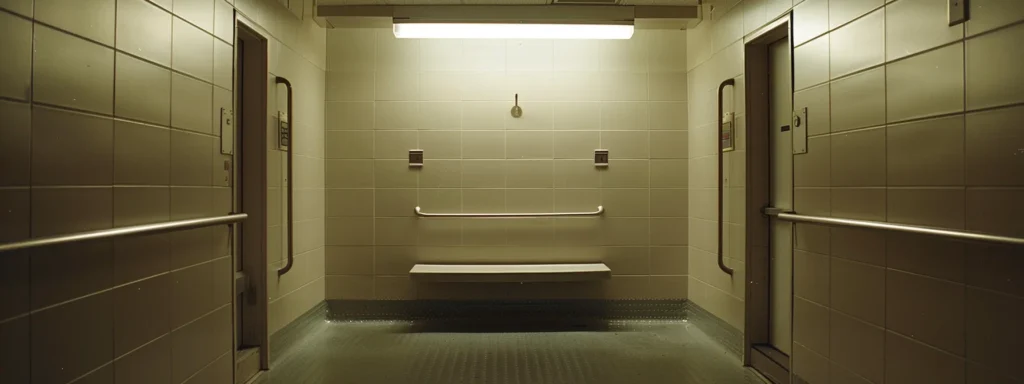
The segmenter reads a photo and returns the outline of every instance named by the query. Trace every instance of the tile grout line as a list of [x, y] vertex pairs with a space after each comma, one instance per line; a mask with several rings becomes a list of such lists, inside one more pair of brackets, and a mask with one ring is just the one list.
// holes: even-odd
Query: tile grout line
[[[969, 180], [968, 165], [968, 147], [967, 122], [968, 113], [966, 112], [968, 103], [968, 75], [967, 77], [968, 70], [967, 66], [968, 62], [968, 46], [966, 41], [968, 30], [968, 24], [964, 21], [962, 31], [962, 37], [966, 40], [961, 51], [963, 68], [962, 75], [962, 82], [963, 86], [962, 95], [962, 106], [965, 111], [961, 127], [963, 142], [963, 184], [965, 185], [964, 198], [964, 228], [967, 229], [968, 213], [968, 200], [966, 187], [970, 184]], [[967, 247], [965, 244], [964, 251], [964, 256], [962, 259], [961, 270], [964, 274], [963, 294], [966, 312], [969, 294], [969, 287], [967, 283], [968, 260]], [[965, 354], [965, 361], [967, 358], [967, 332], [965, 331], [964, 335]], [[968, 9], [965, 15], [969, 20], [970, 16]], [[967, 323], [967, 316], [965, 312], [965, 327]]]
[[118, 116], [114, 114], [107, 114], [61, 105], [42, 102], [11, 99], [0, 96], [0, 100], [29, 104], [33, 106], [39, 106], [46, 109], [64, 113], [72, 113], [92, 117], [110, 119], [115, 123], [120, 122], [126, 122], [153, 128], [158, 128], [176, 132], [192, 134], [204, 136], [211, 138], [221, 138], [212, 133], [198, 131], [187, 128], [176, 127], [170, 124], [164, 125], [134, 118]]
[[[883, 56], [882, 62], [868, 66], [834, 78], [830, 78], [822, 82], [811, 84], [794, 92], [801, 92], [808, 89], [828, 84], [835, 81], [855, 76], [879, 67], [899, 62], [910, 59], [945, 48], [959, 44], [965, 45], [965, 54], [967, 43], [977, 38], [1015, 27], [1019, 25], [1024, 25], [1024, 21], [1018, 21], [969, 36], [962, 37], [953, 41], [947, 42], [890, 60]], [[882, 45], [884, 50], [885, 43]]]
[[952, 117], [1009, 109], [1024, 106], [1024, 102], [1013, 102], [994, 106], [971, 109], [965, 109], [960, 111], [943, 113], [889, 122], [883, 124], [836, 131], [809, 136], [809, 138], [816, 138], [828, 136], [834, 136], [857, 131], [862, 131], [879, 128], [890, 125], [898, 125], [929, 120], [934, 120]]
[[[113, 227], [117, 221], [115, 191], [113, 187], [113, 182], [116, 177], [116, 163], [117, 149], [116, 130], [117, 126], [112, 119], [110, 122], [110, 138], [111, 142], [110, 165], [111, 175], [110, 208], [111, 206], [110, 219], [111, 227]], [[117, 72], [118, 67], [117, 50], [115, 49], [111, 53], [112, 57], [111, 74], [111, 106], [110, 111], [112, 115], [116, 114], [117, 106], [117, 86], [118, 81]], [[113, 318], [109, 325], [112, 336], [109, 341], [111, 351], [116, 351], [116, 341], [118, 337], [116, 322]], [[116, 270], [115, 241], [109, 241], [111, 251], [108, 257], [111, 267], [111, 275]], [[114, 43], [116, 46], [116, 41], [118, 33], [118, 15], [119, 1], [115, 1], [115, 5], [113, 14], [114, 22]], [[170, 214], [171, 199], [169, 189], [168, 190], [167, 199], [168, 213], [168, 217]], [[117, 303], [113, 303], [110, 308], [111, 312], [115, 312], [114, 307]], [[113, 364], [113, 359], [108, 364]], [[78, 380], [76, 378], [72, 383]]]
[[[27, 101], [29, 105], [29, 124], [30, 128], [29, 143], [29, 162], [31, 163], [34, 156], [35, 133], [33, 128], [35, 107], [35, 76], [37, 44], [35, 22], [35, 1], [32, 1], [31, 6], [32, 11], [31, 26], [31, 42], [29, 92], [29, 96]], [[35, 275], [32, 261], [32, 251], [28, 253], [29, 290], [28, 288], [29, 299], [28, 311], [24, 316], [28, 316], [29, 346], [31, 347], [33, 340], [32, 335], [35, 328], [32, 323], [32, 299], [34, 291], [31, 277]], [[28, 207], [29, 217], [28, 227], [29, 237], [33, 237], [32, 222], [34, 196], [31, 185], [34, 184], [34, 173], [31, 166], [29, 166], [29, 203]], [[30, 377], [35, 365], [31, 356], [28, 360], [28, 369]]]
[[[883, 344], [881, 352], [882, 362], [883, 382], [889, 364], [888, 360], [889, 356], [886, 350], [888, 321], [888, 292], [889, 286], [887, 269], [889, 256], [887, 246], [888, 240], [883, 236], [881, 243], [884, 247], [882, 251], [882, 299], [882, 320]], [[889, 4], [884, 4], [881, 10], [882, 24], [882, 63], [881, 68], [883, 80], [882, 86], [883, 90], [883, 115], [888, 124], [890, 110], [889, 84], [888, 83], [890, 63], [888, 57], [889, 40], [886, 36], [887, 32], [887, 23], [891, 16], [886, 12]], [[891, 201], [888, 194], [888, 188], [890, 184], [888, 168], [890, 160], [888, 152], [890, 133], [889, 126], [885, 125], [883, 129], [882, 155], [886, 169], [884, 181], [886, 188], [885, 209], [883, 216], [885, 222], [889, 222], [889, 213]], [[830, 237], [830, 255], [832, 241]], [[832, 265], [832, 260], [830, 260], [830, 272]], [[830, 275], [830, 291], [832, 281]], [[830, 314], [830, 330], [832, 324]], [[831, 81], [830, 83], [830, 98], [831, 96]], [[830, 295], [830, 306], [832, 304]]]
[[[319, 280], [324, 280], [326, 284], [326, 276], [344, 276], [346, 275], [332, 274], [326, 274], [318, 276], [296, 288], [283, 294], [279, 294], [276, 298], [272, 300], [268, 300], [268, 305], [282, 300], [315, 283]], [[350, 276], [360, 276], [358, 275], [347, 275]], [[377, 275], [373, 275], [374, 277]]]
[[[378, 255], [377, 250], [377, 214], [376, 210], [377, 196], [377, 155], [376, 150], [377, 140], [377, 131], [380, 130], [377, 119], [377, 102], [376, 84], [379, 74], [376, 68], [377, 60], [380, 55], [378, 48], [380, 31], [373, 31], [373, 37], [374, 41], [373, 46], [375, 67], [373, 73], [374, 85], [372, 101], [373, 113], [373, 131], [371, 141], [373, 146], [370, 163], [371, 171], [371, 185], [373, 189], [371, 195], [372, 204], [371, 209], [372, 218], [370, 223], [372, 230], [371, 240], [372, 248], [372, 264], [370, 269], [372, 274], [370, 288], [370, 296], [376, 299], [376, 288], [374, 281], [377, 271], [377, 259]], [[326, 287], [326, 269], [325, 271], [325, 289]], [[326, 102], [326, 92], [325, 94], [325, 104]], [[326, 243], [326, 233], [325, 235], [325, 245]]]
[[[33, 33], [35, 29], [35, 25], [40, 25], [53, 30], [76, 38], [112, 51], [116, 54], [121, 53], [134, 59], [142, 61], [173, 73], [188, 77], [205, 83], [215, 87], [222, 87], [212, 82], [212, 78], [209, 82], [192, 74], [173, 68], [173, 63], [170, 65], [161, 64], [149, 58], [139, 56], [135, 53], [118, 48], [114, 45], [109, 45], [96, 40], [58, 27], [49, 23], [25, 16], [0, 8], [0, 11], [24, 19], [33, 23]], [[173, 24], [172, 22], [171, 33], [173, 36]], [[172, 62], [173, 60], [173, 51], [172, 53]], [[178, 17], [172, 14], [173, 17]], [[202, 31], [208, 34], [208, 32]]]
[[[221, 354], [214, 358], [183, 381], [181, 383], [188, 383], [189, 381], [205, 371], [208, 368], [221, 359], [228, 355], [234, 355], [235, 349], [230, 347], [227, 351]], [[235, 373], [234, 369], [232, 371], [232, 377]], [[258, 377], [261, 375], [256, 375], [253, 377]], [[270, 372], [268, 371], [258, 371], [261, 372]]]
[[[113, 357], [112, 359], [96, 368], [91, 370], [76, 378], [72, 379], [69, 383], [77, 382], [90, 375], [106, 367], [136, 351], [164, 337], [168, 337], [175, 332], [224, 308], [233, 305], [229, 302], [218, 307], [176, 328], [168, 330], [169, 331], [120, 356]], [[0, 324], [26, 317], [30, 317], [34, 314], [42, 311], [83, 299], [112, 291], [115, 289], [123, 287], [143, 281], [170, 274], [170, 272], [164, 272], [142, 279], [127, 283], [74, 299], [51, 306], [29, 312], [13, 318], [0, 321]], [[222, 257], [215, 260], [225, 259]], [[29, 326], [31, 330], [31, 321]], [[110, 342], [113, 343], [113, 338]]]
[[207, 318], [219, 311], [220, 311], [226, 308], [231, 308], [233, 305], [233, 299], [227, 303], [219, 305], [213, 309], [208, 311], [177, 327], [171, 329], [167, 334], [172, 334], [181, 330], [197, 322]]
[[[172, 274], [176, 272], [216, 262], [231, 256], [222, 256], [216, 258], [179, 268], [173, 269], [169, 269], [164, 272], [160, 272], [140, 279], [134, 280], [119, 284], [100, 290], [49, 305], [26, 312], [26, 315], [32, 315], [63, 306], [71, 303], [114, 291], [131, 285], [163, 276]], [[6, 322], [7, 320], [2, 321]]]

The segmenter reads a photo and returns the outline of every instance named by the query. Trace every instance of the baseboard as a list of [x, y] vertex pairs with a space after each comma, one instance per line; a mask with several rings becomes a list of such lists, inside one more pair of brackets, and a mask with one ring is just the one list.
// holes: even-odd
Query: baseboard
[[323, 322], [327, 317], [327, 302], [321, 302], [314, 306], [291, 322], [270, 336], [270, 365], [274, 366], [278, 354], [273, 351], [286, 348], [308, 333], [310, 328], [319, 322]]
[[742, 361], [743, 357], [743, 332], [714, 315], [693, 302], [688, 302], [688, 320], [699, 328], [706, 334], [724, 347], [729, 353], [733, 354]]
[[577, 300], [479, 301], [416, 300], [372, 301], [342, 300], [327, 300], [328, 318], [332, 320], [344, 321], [349, 320], [466, 320], [479, 321], [515, 319], [519, 320], [546, 321], [569, 319], [597, 319], [610, 320], [623, 319], [677, 320], [686, 319], [686, 300]]
[[783, 358], [782, 353], [769, 346], [754, 346], [750, 356], [749, 366], [768, 379], [771, 383], [778, 384], [791, 384], [790, 373], [788, 367], [788, 357]]

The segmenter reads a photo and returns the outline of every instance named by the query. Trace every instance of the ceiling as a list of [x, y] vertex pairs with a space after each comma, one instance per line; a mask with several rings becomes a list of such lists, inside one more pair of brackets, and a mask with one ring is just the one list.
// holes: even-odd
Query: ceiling
[[690, 29], [701, 21], [699, 0], [318, 0], [316, 13], [325, 19], [328, 28], [346, 28], [391, 27], [393, 18], [425, 20], [484, 20], [498, 21], [517, 20], [555, 21], [572, 20], [580, 21], [593, 20], [634, 20], [638, 29]]
[[[319, 0], [317, 5], [543, 5], [555, 3], [555, 0]], [[698, 5], [699, 0], [618, 0], [618, 4], [623, 5], [656, 5], [679, 6], [689, 6]]]

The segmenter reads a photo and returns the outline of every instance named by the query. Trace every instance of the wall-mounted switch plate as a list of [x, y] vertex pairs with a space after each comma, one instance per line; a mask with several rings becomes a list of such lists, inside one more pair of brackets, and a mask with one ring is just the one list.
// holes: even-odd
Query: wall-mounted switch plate
[[948, 25], [953, 26], [967, 21], [968, 17], [968, 0], [948, 0]]
[[606, 149], [596, 149], [594, 157], [595, 167], [608, 167], [609, 163], [609, 151]]
[[223, 186], [230, 186], [232, 173], [232, 160], [229, 158], [223, 160]]
[[410, 149], [409, 152], [409, 168], [419, 168], [423, 167], [424, 157], [424, 153], [422, 149]]
[[807, 127], [809, 123], [807, 119], [808, 111], [807, 107], [794, 111], [791, 129], [792, 127], [792, 148], [793, 154], [803, 154], [807, 153]]
[[291, 134], [290, 133], [290, 124], [287, 112], [279, 112], [279, 148], [282, 150], [287, 150], [290, 145]]
[[221, 143], [221, 153], [227, 155], [233, 154], [234, 139], [233, 110], [224, 108], [221, 108], [221, 121], [220, 125]]
[[720, 128], [720, 146], [721, 152], [729, 152], [735, 150], [734, 114], [730, 112], [731, 113], [725, 113], [722, 117], [722, 125]]

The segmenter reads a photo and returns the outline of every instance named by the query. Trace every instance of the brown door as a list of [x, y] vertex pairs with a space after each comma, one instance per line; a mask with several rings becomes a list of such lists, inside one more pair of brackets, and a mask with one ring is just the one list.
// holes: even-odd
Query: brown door
[[244, 383], [261, 370], [268, 368], [267, 304], [266, 282], [267, 278], [267, 145], [266, 125], [268, 64], [267, 59], [267, 40], [240, 22], [237, 29], [236, 50], [236, 93], [237, 139], [238, 199], [241, 210], [250, 216], [242, 225], [238, 242], [240, 251], [236, 258], [236, 354], [235, 383]]

